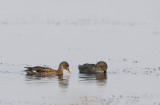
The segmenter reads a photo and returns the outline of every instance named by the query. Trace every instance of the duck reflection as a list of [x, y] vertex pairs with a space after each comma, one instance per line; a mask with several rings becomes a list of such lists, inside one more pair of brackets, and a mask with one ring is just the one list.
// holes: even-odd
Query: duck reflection
[[32, 76], [26, 75], [26, 81], [31, 81], [35, 83], [52, 83], [56, 81], [58, 81], [59, 85], [59, 87], [64, 88], [68, 88], [69, 82], [69, 80], [70, 76], [56, 75], [51, 76], [53, 75], [50, 76], [40, 76], [36, 75]]
[[58, 77], [59, 81], [59, 86], [62, 88], [68, 88], [69, 84], [69, 80], [70, 76], [66, 76], [64, 77], [63, 75], [59, 75]]
[[80, 81], [84, 81], [92, 83], [93, 81], [94, 83], [96, 79], [96, 83], [99, 85], [101, 85], [101, 86], [106, 84], [107, 82], [107, 74], [106, 73], [100, 74], [91, 74], [87, 73], [89, 74], [84, 73], [80, 73], [79, 75]]

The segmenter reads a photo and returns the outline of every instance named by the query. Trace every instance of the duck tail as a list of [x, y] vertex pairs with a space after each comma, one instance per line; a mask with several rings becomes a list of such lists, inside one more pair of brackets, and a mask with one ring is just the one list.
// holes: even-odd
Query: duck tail
[[28, 68], [26, 69], [31, 71], [33, 68], [31, 67], [25, 67], [23, 68]]

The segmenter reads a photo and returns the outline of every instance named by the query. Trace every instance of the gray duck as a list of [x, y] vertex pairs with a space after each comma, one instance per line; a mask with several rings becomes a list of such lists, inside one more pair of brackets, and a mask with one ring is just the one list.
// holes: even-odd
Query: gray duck
[[78, 69], [79, 67], [79, 72], [82, 73], [96, 73], [94, 74], [99, 73], [106, 73], [108, 66], [106, 62], [102, 61], [101, 61], [96, 64], [91, 64], [85, 63], [87, 64], [79, 65]]

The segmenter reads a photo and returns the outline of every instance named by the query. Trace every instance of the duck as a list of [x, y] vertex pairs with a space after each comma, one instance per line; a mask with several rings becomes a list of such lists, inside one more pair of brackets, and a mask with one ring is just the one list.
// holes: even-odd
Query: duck
[[80, 65], [78, 66], [79, 72], [80, 73], [91, 73], [95, 74], [100, 73], [106, 73], [108, 67], [107, 63], [103, 61], [100, 61], [96, 64], [90, 64], [86, 63], [82, 65]]
[[63, 71], [64, 69], [68, 71], [69, 75], [70, 74], [72, 73], [69, 71], [69, 64], [65, 61], [64, 61], [60, 63], [59, 66], [58, 70], [53, 69], [48, 67], [37, 66], [31, 67], [23, 67], [27, 69], [24, 71], [28, 74], [26, 75], [63, 75]]

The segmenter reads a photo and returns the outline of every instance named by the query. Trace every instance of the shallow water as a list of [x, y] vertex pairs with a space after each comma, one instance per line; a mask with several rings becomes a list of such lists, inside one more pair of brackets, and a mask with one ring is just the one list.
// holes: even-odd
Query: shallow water
[[[0, 85], [0, 105], [160, 105], [160, 87], [159, 83], [160, 79], [160, 46], [160, 27], [160, 9], [158, 0], [135, 0], [131, 1], [125, 0], [117, 1], [119, 0], [82, 0], [78, 1], [70, 0], [67, 1], [63, 0], [33, 0], [12, 0], [15, 2], [12, 2], [10, 0], [0, 1]], [[56, 69], [61, 61], [67, 61], [70, 65], [71, 76], [66, 70], [63, 76], [27, 76], [24, 70], [24, 66], [48, 66]], [[95, 75], [79, 74], [78, 65], [86, 63], [96, 63], [101, 60], [106, 61], [109, 67], [106, 75]]]
[[110, 68], [106, 74], [79, 74], [78, 70], [77, 65], [73, 65], [70, 69], [72, 73], [70, 76], [67, 71], [64, 71], [64, 75], [58, 76], [28, 76], [19, 68], [23, 68], [23, 65], [20, 66], [16, 65], [12, 65], [8, 66], [8, 64], [2, 64], [0, 67], [4, 67], [6, 66], [6, 70], [8, 67], [16, 69], [12, 70], [9, 69], [4, 71], [1, 68], [0, 77], [1, 88], [0, 91], [1, 94], [0, 99], [0, 104], [5, 105], [39, 105], [37, 104], [44, 105], [109, 105], [125, 105], [123, 104], [130, 105], [148, 105], [152, 104], [159, 105], [160, 103], [159, 99], [160, 97], [160, 93], [159, 89], [160, 87], [159, 82], [160, 78], [159, 76], [160, 72], [159, 68], [142, 67], [139, 63], [130, 63], [127, 61], [122, 60], [121, 62], [117, 61], [108, 61], [108, 62], [122, 65], [124, 64], [128, 65], [133, 64], [132, 68], [128, 68], [120, 67], [116, 70]]

